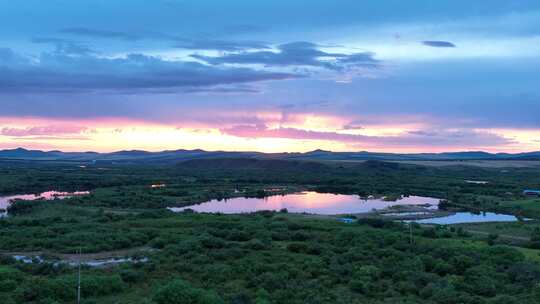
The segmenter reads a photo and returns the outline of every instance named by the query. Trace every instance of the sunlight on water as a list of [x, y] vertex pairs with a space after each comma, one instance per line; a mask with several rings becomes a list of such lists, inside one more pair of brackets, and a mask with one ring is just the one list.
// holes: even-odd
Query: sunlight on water
[[329, 215], [334, 214], [363, 213], [398, 205], [429, 205], [430, 208], [437, 208], [440, 199], [416, 196], [404, 197], [396, 201], [385, 201], [381, 199], [362, 199], [356, 195], [347, 195], [311, 192], [303, 192], [301, 193], [291, 194], [280, 196], [272, 196], [264, 198], [235, 198], [221, 201], [215, 200], [200, 204], [181, 208], [168, 208], [173, 211], [179, 212], [189, 209], [200, 212], [234, 214], [237, 213], [247, 213], [264, 210], [271, 210], [278, 211], [285, 208], [290, 212], [299, 213], [308, 213]]

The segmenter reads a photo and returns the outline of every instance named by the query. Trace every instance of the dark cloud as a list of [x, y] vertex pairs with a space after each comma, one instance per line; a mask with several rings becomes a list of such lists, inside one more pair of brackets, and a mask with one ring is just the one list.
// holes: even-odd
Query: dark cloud
[[[25, 63], [4, 61], [0, 63], [0, 92], [69, 92], [73, 93], [87, 91], [126, 91], [148, 90], [152, 92], [163, 90], [169, 91], [182, 88], [210, 87], [214, 86], [246, 83], [269, 80], [279, 80], [300, 77], [295, 74], [259, 71], [247, 68], [233, 68], [209, 66], [195, 62], [179, 61], [169, 61], [156, 57], [139, 54], [130, 54], [123, 58], [106, 58], [90, 55], [72, 56], [56, 53], [44, 53], [34, 62], [29, 58]], [[2, 57], [13, 56], [10, 52], [4, 50]]]
[[83, 44], [73, 41], [59, 38], [41, 37], [31, 39], [31, 43], [42, 44], [52, 44], [55, 48], [55, 52], [62, 54], [79, 55], [86, 55], [91, 54], [96, 52], [87, 46]]
[[133, 41], [142, 39], [142, 37], [138, 35], [124, 32], [107, 30], [87, 28], [83, 27], [70, 27], [72, 28], [67, 28], [60, 30], [61, 33], [96, 38], [113, 38], [126, 40]]
[[304, 66], [317, 67], [339, 71], [357, 67], [371, 68], [378, 67], [381, 63], [374, 58], [374, 54], [370, 52], [364, 52], [351, 54], [335, 53], [329, 53], [320, 50], [318, 45], [308, 42], [294, 42], [277, 46], [279, 52], [267, 51], [242, 52], [227, 54], [217, 57], [198, 55], [192, 55], [192, 57], [203, 61], [213, 65], [228, 64], [262, 64], [268, 66]]
[[423, 41], [422, 44], [427, 45], [425, 46], [444, 48], [453, 48], [457, 46], [454, 43], [446, 41]]
[[345, 56], [340, 58], [338, 61], [339, 64], [349, 64], [358, 65], [364, 67], [376, 68], [380, 65], [378, 60], [375, 60], [374, 57], [375, 54], [371, 52], [363, 52], [361, 53], [357, 53], [350, 55]]

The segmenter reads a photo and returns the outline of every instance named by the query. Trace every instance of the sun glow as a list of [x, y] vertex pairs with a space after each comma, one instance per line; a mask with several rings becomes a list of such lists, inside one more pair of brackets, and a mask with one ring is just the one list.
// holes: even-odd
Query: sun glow
[[[388, 152], [412, 152], [468, 150], [470, 146], [450, 141], [445, 145], [433, 146], [430, 141], [434, 137], [429, 134], [410, 134], [416, 130], [430, 130], [429, 124], [424, 122], [415, 123], [366, 125], [358, 128], [344, 128], [352, 118], [307, 114], [303, 116], [298, 114], [290, 116], [285, 120], [276, 113], [263, 113], [257, 118], [264, 122], [264, 127], [253, 126], [249, 133], [241, 134], [226, 132], [225, 127], [235, 125], [230, 123], [222, 125], [210, 124], [189, 124], [185, 123], [165, 124], [113, 118], [96, 120], [47, 120], [36, 118], [24, 118], [20, 119], [0, 118], [0, 148], [9, 148], [22, 147], [46, 150], [83, 151], [90, 151], [104, 152], [133, 149], [153, 151], [184, 149], [196, 149], [234, 151], [289, 152], [304, 152], [319, 149], [335, 151], [355, 151], [364, 150]], [[535, 130], [496, 129], [494, 130], [478, 130], [509, 140], [505, 145], [491, 146], [487, 145], [474, 147], [494, 152], [505, 151], [520, 152], [540, 149], [540, 132]], [[283, 124], [275, 123], [278, 119], [284, 120]], [[412, 135], [414, 140], [407, 144]]]

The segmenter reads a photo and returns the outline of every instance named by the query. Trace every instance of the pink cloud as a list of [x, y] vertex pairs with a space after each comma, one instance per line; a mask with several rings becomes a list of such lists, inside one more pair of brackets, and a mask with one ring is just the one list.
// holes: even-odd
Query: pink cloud
[[238, 125], [225, 129], [221, 129], [222, 133], [239, 137], [258, 138], [281, 138], [298, 139], [321, 140], [352, 142], [358, 142], [364, 140], [370, 140], [369, 136], [346, 134], [342, 134], [334, 132], [327, 132], [315, 131], [292, 128], [282, 128], [271, 129], [262, 123], [257, 125]]
[[472, 147], [485, 148], [506, 145], [514, 143], [513, 140], [492, 133], [466, 130], [419, 130], [392, 136], [372, 136], [331, 132], [316, 131], [293, 128], [269, 128], [263, 124], [255, 125], [239, 125], [229, 128], [220, 129], [222, 133], [234, 136], [248, 138], [280, 138], [304, 140], [321, 140], [341, 142], [350, 144], [356, 147], [362, 146], [373, 148], [390, 148], [394, 147], [398, 148], [409, 147]]
[[41, 136], [51, 136], [74, 135], [79, 134], [87, 130], [87, 128], [79, 126], [71, 125], [49, 125], [47, 126], [38, 126], [22, 128], [14, 128], [6, 127], [0, 130], [0, 134], [5, 136], [16, 137]]

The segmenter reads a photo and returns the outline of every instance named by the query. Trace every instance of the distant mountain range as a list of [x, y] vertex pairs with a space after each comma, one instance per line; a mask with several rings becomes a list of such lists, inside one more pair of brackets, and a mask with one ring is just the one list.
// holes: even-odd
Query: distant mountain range
[[121, 151], [109, 153], [85, 152], [72, 152], [29, 150], [22, 148], [0, 150], [0, 160], [49, 161], [55, 161], [101, 163], [145, 163], [176, 162], [199, 159], [234, 158], [297, 160], [342, 161], [378, 160], [385, 161], [452, 161], [475, 160], [540, 160], [540, 151], [534, 152], [512, 154], [508, 153], [489, 153], [480, 151], [458, 152], [402, 154], [398, 153], [356, 152], [335, 152], [319, 150], [303, 153], [277, 153], [243, 152], [212, 151], [196, 150], [170, 150], [158, 152], [151, 152], [139, 150]]

